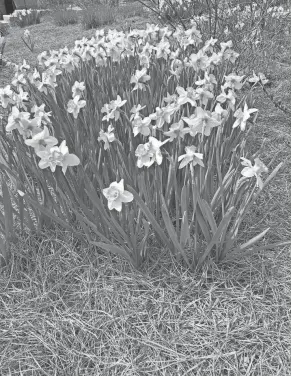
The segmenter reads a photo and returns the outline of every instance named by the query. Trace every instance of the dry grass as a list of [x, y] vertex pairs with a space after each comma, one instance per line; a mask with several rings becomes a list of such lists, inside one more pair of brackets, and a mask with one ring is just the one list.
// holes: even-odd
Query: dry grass
[[[275, 249], [231, 263], [209, 267], [200, 275], [192, 275], [174, 262], [166, 251], [152, 248], [148, 262], [137, 272], [121, 259], [103, 253], [78, 242], [69, 233], [60, 230], [38, 236], [20, 237], [18, 243], [12, 247], [12, 262], [0, 272], [0, 375], [46, 375], [71, 376], [84, 375], [169, 376], [173, 375], [238, 376], [287, 376], [291, 374], [291, 324], [290, 311], [291, 307], [290, 248]], [[287, 162], [244, 221], [240, 240], [245, 241], [266, 228], [272, 227], [264, 241], [272, 243], [291, 239], [290, 193], [291, 147], [290, 119], [277, 109], [258, 91], [255, 96], [255, 105], [260, 111], [257, 124], [249, 139], [250, 152], [255, 152], [266, 138], [260, 157], [272, 170], [280, 161]], [[94, 31], [82, 31], [80, 24], [57, 28], [47, 17], [42, 24], [29, 27], [30, 33], [36, 37], [37, 50], [32, 54], [25, 48], [20, 39], [21, 29], [9, 34], [6, 55], [14, 62], [20, 63], [24, 57], [32, 65], [38, 53], [45, 49], [56, 49], [73, 46], [74, 40], [92, 36]], [[291, 102], [290, 63], [290, 50], [276, 62], [271, 79], [271, 92], [287, 104]], [[9, 82], [12, 74], [6, 69], [7, 78], [2, 79], [0, 70], [0, 86]]]
[[170, 260], [166, 252], [152, 251], [155, 261], [151, 261], [139, 272], [133, 271], [123, 260], [98, 254], [84, 245], [76, 244], [68, 233], [45, 234], [39, 239], [33, 237], [22, 239], [22, 247], [14, 249], [12, 264], [1, 276], [0, 310], [1, 314], [0, 330], [1, 334], [0, 350], [3, 355], [0, 364], [3, 375], [166, 375], [290, 375], [290, 271], [288, 267], [291, 258], [286, 254], [274, 253], [271, 258], [253, 257], [240, 264], [228, 265], [221, 269], [205, 270], [202, 276], [194, 276], [182, 270]]

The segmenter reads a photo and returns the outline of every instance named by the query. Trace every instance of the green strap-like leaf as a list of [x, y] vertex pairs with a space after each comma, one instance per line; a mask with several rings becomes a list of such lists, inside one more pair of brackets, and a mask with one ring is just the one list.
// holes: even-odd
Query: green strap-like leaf
[[190, 269], [191, 265], [187, 256], [184, 250], [179, 242], [176, 232], [169, 215], [164, 198], [162, 194], [160, 195], [163, 207], [161, 207], [163, 219], [168, 233], [172, 241], [174, 246], [179, 252], [183, 257]]
[[219, 241], [222, 234], [224, 230], [229, 224], [233, 214], [235, 208], [231, 207], [227, 212], [220, 223], [216, 232], [213, 236], [202, 256], [198, 262], [197, 267], [199, 269], [206, 259], [210, 253], [214, 245]]
[[8, 187], [3, 177], [2, 180], [2, 191], [3, 199], [4, 211], [5, 231], [6, 239], [8, 242], [10, 238], [14, 236], [13, 223], [13, 209], [9, 192]]
[[168, 239], [164, 232], [158, 223], [153, 215], [135, 190], [131, 187], [127, 185], [127, 190], [132, 193], [135, 199], [135, 200], [146, 217], [152, 225], [152, 226], [154, 230], [157, 234], [164, 245], [168, 247], [173, 252], [171, 244]]

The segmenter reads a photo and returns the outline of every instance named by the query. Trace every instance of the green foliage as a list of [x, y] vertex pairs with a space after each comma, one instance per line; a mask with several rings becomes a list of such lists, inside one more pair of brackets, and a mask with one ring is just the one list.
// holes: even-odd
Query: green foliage
[[110, 7], [106, 5], [103, 5], [99, 4], [101, 5], [89, 7], [82, 11], [82, 25], [84, 29], [94, 29], [100, 27], [100, 26], [109, 25], [113, 23], [115, 19], [115, 11]]
[[65, 9], [59, 9], [61, 10], [57, 10], [53, 13], [53, 17], [54, 23], [58, 26], [64, 26], [78, 23], [78, 16], [77, 11], [73, 10]]

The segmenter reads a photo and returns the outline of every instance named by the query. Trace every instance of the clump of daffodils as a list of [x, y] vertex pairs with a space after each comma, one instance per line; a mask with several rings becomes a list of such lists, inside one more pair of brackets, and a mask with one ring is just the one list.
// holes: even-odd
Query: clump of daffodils
[[[43, 104], [35, 104], [28, 110], [29, 96], [25, 89], [28, 82], [40, 93], [55, 95], [55, 91], [63, 74], [69, 75], [82, 64], [93, 64], [97, 67], [105, 66], [108, 59], [117, 64], [123, 59], [138, 55], [140, 67], [133, 72], [128, 82], [129, 91], [136, 102], [127, 115], [128, 100], [117, 95], [102, 106], [100, 112], [104, 115], [100, 119], [99, 136], [96, 142], [100, 147], [110, 151], [110, 144], [118, 140], [118, 134], [123, 133], [130, 139], [138, 139], [134, 152], [138, 169], [149, 168], [154, 165], [162, 165], [164, 158], [163, 148], [167, 146], [170, 150], [177, 145], [179, 169], [183, 169], [186, 165], [205, 167], [202, 143], [216, 129], [223, 129], [231, 112], [234, 119], [232, 128], [244, 132], [257, 109], [251, 108], [245, 103], [243, 107], [237, 104], [237, 94], [244, 84], [246, 79], [233, 73], [225, 75], [219, 83], [215, 74], [216, 68], [227, 62], [234, 63], [239, 55], [232, 48], [232, 42], [220, 43], [212, 38], [201, 47], [201, 35], [194, 25], [187, 31], [178, 28], [174, 33], [167, 28], [147, 24], [146, 30], [133, 30], [127, 33], [111, 30], [106, 33], [96, 30], [96, 36], [90, 39], [84, 38], [76, 43], [72, 50], [65, 48], [58, 51], [43, 52], [38, 57], [38, 62], [41, 69], [32, 71], [25, 61], [22, 65], [17, 66], [13, 84], [0, 89], [0, 104], [10, 110], [6, 131], [11, 132], [17, 130], [24, 139], [26, 145], [33, 149], [40, 160], [38, 164], [41, 169], [50, 168], [53, 173], [59, 165], [65, 175], [68, 167], [79, 165], [81, 157], [69, 152], [65, 139], [58, 145], [50, 118], [53, 113]], [[161, 99], [160, 106], [150, 113], [146, 113], [147, 109], [140, 98], [150, 90], [151, 80], [158, 79], [151, 76], [150, 63], [154, 59], [162, 64], [169, 63], [169, 80], [175, 83], [172, 93]], [[64, 110], [71, 116], [76, 127], [81, 113], [85, 113], [88, 100], [85, 81], [75, 81], [71, 89], [71, 96], [67, 99]], [[118, 183], [114, 182], [102, 192], [107, 199], [109, 210], [121, 211], [122, 204], [133, 200], [132, 194], [124, 190], [124, 179]], [[244, 160], [245, 169], [241, 172], [246, 178], [256, 177], [258, 184], [262, 186], [260, 174], [266, 171], [257, 162], [254, 166]], [[185, 87], [179, 86], [178, 82], [182, 72], [194, 76], [194, 81]], [[195, 52], [186, 53], [188, 47], [195, 48]], [[128, 130], [124, 125], [125, 117], [130, 125]], [[26, 39], [30, 38], [29, 32], [25, 31], [24, 35]]]

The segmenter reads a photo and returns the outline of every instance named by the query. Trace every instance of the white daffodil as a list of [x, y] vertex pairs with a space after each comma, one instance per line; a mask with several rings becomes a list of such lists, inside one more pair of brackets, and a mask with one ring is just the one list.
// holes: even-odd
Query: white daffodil
[[8, 122], [6, 126], [6, 131], [9, 132], [10, 132], [15, 129], [20, 129], [21, 127], [21, 122], [25, 120], [29, 120], [30, 116], [29, 112], [20, 112], [18, 108], [15, 105], [12, 109], [10, 114], [8, 118]]
[[247, 159], [242, 157], [243, 162], [240, 163], [244, 166], [245, 166], [241, 173], [244, 177], [250, 178], [254, 176], [256, 177], [257, 181], [257, 185], [261, 190], [263, 186], [263, 182], [260, 176], [262, 172], [263, 173], [267, 173], [269, 169], [265, 166], [263, 162], [261, 162], [259, 158], [255, 158], [254, 161], [255, 163], [253, 167], [251, 161]]
[[38, 118], [39, 120], [39, 125], [43, 122], [48, 124], [52, 122], [50, 121], [49, 117], [51, 116], [52, 112], [47, 112], [44, 110], [45, 106], [45, 104], [43, 104], [40, 106], [35, 105], [31, 108], [31, 112], [34, 113], [35, 118]]
[[178, 110], [179, 106], [180, 105], [171, 104], [169, 105], [161, 108], [157, 107], [156, 110], [156, 112], [149, 115], [149, 118], [156, 121], [156, 125], [154, 125], [158, 128], [162, 128], [165, 122], [169, 124], [171, 122], [173, 114]]
[[177, 86], [176, 90], [179, 96], [177, 100], [177, 104], [182, 105], [186, 103], [190, 103], [190, 105], [195, 107], [197, 106], [196, 97], [196, 90], [192, 87], [188, 87], [186, 90], [182, 87]]
[[222, 88], [222, 92], [217, 96], [216, 100], [221, 103], [223, 103], [227, 102], [229, 106], [232, 110], [234, 110], [236, 101], [236, 96], [233, 90], [229, 89], [227, 93], [225, 91], [223, 86]]
[[180, 169], [186, 166], [187, 164], [192, 163], [194, 167], [197, 164], [202, 165], [200, 166], [204, 167], [204, 164], [202, 160], [203, 158], [203, 154], [195, 152], [197, 148], [194, 146], [188, 146], [190, 147], [185, 147], [186, 154], [179, 156], [178, 160], [179, 162], [182, 161], [179, 166], [179, 170]]
[[179, 138], [184, 138], [185, 134], [189, 133], [189, 128], [184, 128], [184, 124], [183, 120], [178, 121], [180, 122], [174, 123], [172, 124], [169, 130], [170, 131], [164, 132], [164, 134], [165, 136], [170, 137], [168, 142], [172, 142], [174, 139]]
[[151, 120], [149, 117], [145, 117], [143, 120], [140, 116], [138, 116], [134, 118], [132, 122], [133, 126], [133, 131], [134, 137], [138, 135], [139, 134], [141, 134], [145, 136], [149, 136], [150, 134], [150, 130]]
[[73, 97], [77, 96], [77, 95], [81, 96], [82, 95], [84, 90], [85, 90], [85, 86], [84, 82], [80, 82], [76, 81], [75, 82], [72, 88]]
[[103, 141], [104, 143], [104, 148], [105, 150], [109, 149], [110, 145], [108, 145], [116, 139], [114, 133], [113, 134], [114, 129], [112, 125], [110, 124], [108, 127], [107, 133], [106, 131], [105, 133], [102, 129], [99, 133], [98, 142]]
[[109, 210], [115, 209], [119, 212], [121, 212], [122, 207], [122, 203], [127, 203], [133, 201], [133, 197], [132, 193], [128, 192], [129, 191], [124, 190], [124, 179], [120, 179], [122, 180], [119, 183], [115, 182], [111, 183], [109, 187], [104, 189], [102, 191], [104, 195], [108, 201], [108, 206]]
[[0, 101], [1, 105], [3, 108], [7, 108], [8, 104], [14, 104], [14, 102], [12, 98], [13, 92], [10, 85], [8, 85], [3, 88], [0, 88]]
[[65, 174], [68, 166], [76, 166], [80, 163], [80, 159], [74, 154], [69, 154], [68, 147], [66, 146], [66, 142], [64, 139], [58, 148], [58, 146], [49, 147], [44, 150], [39, 151], [35, 153], [41, 158], [38, 166], [42, 169], [49, 167], [53, 173], [56, 169], [56, 166], [62, 166], [62, 172]]
[[80, 100], [80, 96], [78, 95], [73, 98], [73, 99], [69, 101], [67, 107], [67, 111], [70, 113], [72, 113], [74, 118], [77, 119], [80, 109], [84, 107], [86, 105], [86, 101], [84, 100]]
[[136, 70], [135, 75], [131, 77], [130, 83], [135, 85], [132, 91], [134, 91], [138, 89], [145, 90], [145, 82], [149, 81], [151, 76], [147, 75], [147, 70], [148, 69], [144, 68], [141, 70]]
[[156, 162], [159, 166], [162, 162], [162, 158], [163, 160], [162, 154], [160, 148], [163, 145], [167, 142], [168, 142], [168, 139], [163, 142], [160, 141], [153, 137], [149, 137], [149, 142], [145, 144], [142, 144], [138, 145], [137, 150], [136, 148], [135, 154], [138, 158], [137, 162], [137, 166], [138, 168], [142, 168], [144, 166], [149, 167], [151, 166]]
[[106, 112], [107, 113], [102, 119], [102, 121], [107, 120], [105, 121], [110, 121], [110, 119], [115, 119], [116, 122], [118, 120], [120, 116], [120, 112], [119, 108], [120, 108], [128, 101], [126, 100], [122, 100], [120, 96], [118, 95], [116, 100], [114, 101], [113, 99], [108, 105], [107, 103], [102, 107], [101, 111], [102, 113]]
[[131, 114], [132, 112], [131, 118], [130, 116], [130, 120], [131, 122], [134, 118], [139, 116], [139, 112], [144, 108], [147, 106], [142, 106], [139, 104], [136, 106], [135, 104], [133, 107], [130, 111]]
[[196, 110], [196, 114], [190, 116], [189, 118], [185, 117], [181, 118], [190, 126], [189, 132], [192, 137], [193, 137], [198, 133], [202, 133], [206, 136], [209, 136], [212, 128], [220, 125], [220, 122], [215, 118], [217, 117], [210, 112], [211, 111], [206, 111], [200, 107], [199, 106]]
[[36, 153], [38, 151], [43, 151], [56, 145], [57, 145], [58, 141], [55, 137], [51, 136], [50, 136], [48, 128], [45, 125], [43, 130], [42, 130], [38, 133], [34, 135], [31, 139], [27, 139], [25, 140], [25, 144], [35, 149]]
[[254, 108], [250, 109], [249, 110], [246, 102], [244, 105], [244, 110], [242, 111], [240, 107], [234, 114], [234, 116], [236, 119], [233, 125], [233, 128], [240, 126], [240, 127], [243, 132], [246, 128], [246, 124], [251, 114], [258, 111], [259, 110]]
[[228, 88], [232, 89], [233, 90], [239, 90], [242, 88], [243, 84], [241, 81], [242, 81], [245, 76], [246, 75], [241, 76], [238, 76], [233, 73], [230, 74], [225, 76], [225, 84], [223, 85], [225, 89]]

